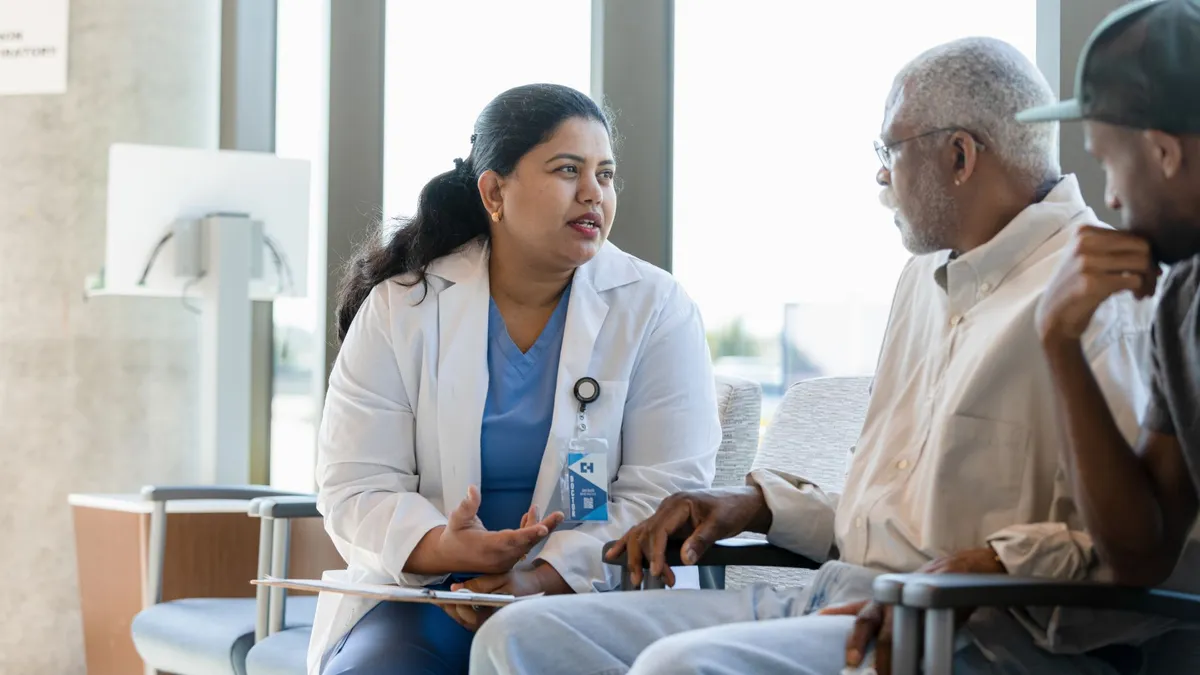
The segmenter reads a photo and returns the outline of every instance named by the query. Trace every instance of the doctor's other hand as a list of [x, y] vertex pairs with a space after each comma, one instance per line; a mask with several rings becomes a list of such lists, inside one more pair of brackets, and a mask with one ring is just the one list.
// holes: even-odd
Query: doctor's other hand
[[1149, 243], [1141, 237], [1126, 232], [1091, 226], [1083, 226], [1078, 231], [1043, 294], [1036, 311], [1036, 325], [1043, 344], [1064, 344], [1080, 340], [1098, 308], [1109, 297], [1127, 289], [1139, 300], [1154, 295], [1161, 271], [1153, 257]]
[[[520, 596], [536, 595], [540, 593], [549, 595], [570, 593], [574, 591], [550, 564], [542, 563], [532, 569], [513, 570], [505, 573], [480, 576], [462, 583], [452, 584], [451, 591], [463, 590], [480, 593]], [[465, 605], [444, 605], [443, 609], [459, 624], [470, 631], [475, 631], [494, 614], [496, 608]]]
[[675, 576], [665, 560], [668, 540], [686, 538], [681, 548], [681, 560], [688, 565], [694, 565], [715, 542], [748, 531], [765, 533], [770, 528], [771, 514], [760, 487], [747, 486], [678, 493], [667, 497], [651, 517], [634, 527], [615, 543], [607, 556], [611, 561], [625, 551], [633, 583], [641, 584], [643, 560], [649, 558], [650, 575], [663, 578], [669, 587], [675, 585]]
[[[503, 573], [480, 576], [461, 583], [452, 584], [451, 591], [465, 590], [477, 593], [511, 595], [519, 597], [540, 594], [550, 595], [572, 593], [573, 590], [553, 566], [540, 560], [532, 569], [513, 570]], [[495, 613], [495, 608], [464, 605], [447, 605], [442, 607], [449, 616], [466, 629], [474, 632]], [[523, 528], [538, 522], [536, 508], [531, 507], [530, 511], [522, 517], [521, 526]]]
[[478, 593], [509, 595], [520, 597], [540, 594], [551, 595], [574, 593], [574, 591], [553, 566], [540, 560], [533, 568], [509, 571], [501, 574], [485, 575], [471, 579], [463, 583], [453, 584], [451, 590], [465, 590]]
[[440, 605], [443, 610], [458, 624], [469, 631], [476, 632], [495, 612], [497, 608], [485, 606], [477, 606], [457, 604], [453, 605]]
[[507, 572], [562, 522], [563, 514], [557, 511], [540, 520], [526, 516], [518, 529], [491, 531], [487, 530], [478, 516], [481, 495], [475, 486], [471, 486], [465, 499], [449, 515], [447, 524], [429, 531], [411, 552], [404, 571], [416, 574], [439, 575], [457, 572], [496, 574]]

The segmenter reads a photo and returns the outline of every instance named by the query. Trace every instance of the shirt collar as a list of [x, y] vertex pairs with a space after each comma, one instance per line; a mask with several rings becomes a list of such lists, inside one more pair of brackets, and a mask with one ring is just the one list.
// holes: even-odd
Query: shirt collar
[[948, 294], [952, 287], [961, 284], [973, 284], [977, 290], [985, 293], [1000, 286], [1010, 273], [1044, 243], [1059, 232], [1087, 208], [1075, 175], [1065, 175], [1045, 194], [1045, 198], [1032, 204], [1023, 210], [990, 241], [964, 254], [955, 256], [949, 251], [939, 253], [940, 259], [934, 273], [938, 285]]

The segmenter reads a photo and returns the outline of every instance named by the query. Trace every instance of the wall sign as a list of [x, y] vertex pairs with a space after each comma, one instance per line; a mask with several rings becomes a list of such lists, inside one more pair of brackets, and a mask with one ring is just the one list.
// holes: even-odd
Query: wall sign
[[67, 84], [68, 0], [0, 0], [0, 95], [23, 94], [48, 94], [65, 92]]

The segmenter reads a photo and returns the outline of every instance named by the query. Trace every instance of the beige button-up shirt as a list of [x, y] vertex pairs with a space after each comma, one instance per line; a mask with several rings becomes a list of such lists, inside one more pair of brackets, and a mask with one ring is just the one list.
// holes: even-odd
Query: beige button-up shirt
[[[1084, 202], [1075, 177], [1067, 176], [1039, 203], [1029, 206], [988, 243], [954, 259], [946, 252], [913, 258], [903, 272], [896, 292], [864, 426], [849, 467], [845, 489], [840, 498], [799, 477], [761, 470], [750, 477], [762, 486], [773, 515], [770, 541], [820, 561], [829, 558], [834, 546], [841, 561], [887, 571], [909, 572], [940, 556], [991, 544], [1011, 574], [1084, 579], [1094, 567], [1094, 553], [1070, 494], [1064, 465], [1065, 429], [1058, 413], [1050, 374], [1034, 326], [1036, 304], [1078, 226], [1100, 222]], [[1147, 398], [1149, 338], [1154, 302], [1136, 302], [1129, 293], [1111, 297], [1100, 309], [1083, 339], [1087, 358], [1124, 434], [1134, 440]]]

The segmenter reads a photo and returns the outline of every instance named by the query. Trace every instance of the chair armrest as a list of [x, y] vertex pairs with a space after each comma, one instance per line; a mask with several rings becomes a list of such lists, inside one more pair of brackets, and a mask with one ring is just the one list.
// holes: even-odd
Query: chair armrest
[[903, 580], [902, 602], [905, 606], [923, 609], [939, 609], [981, 607], [1043, 607], [1068, 606], [1127, 611], [1161, 616], [1186, 621], [1200, 621], [1200, 596], [1164, 590], [1139, 588], [1091, 582], [1064, 582], [1060, 580], [1014, 577], [1003, 575], [914, 575], [899, 575]]
[[[248, 509], [249, 515], [261, 518], [258, 577], [273, 576], [286, 579], [288, 572], [291, 544], [291, 530], [290, 519], [298, 518], [321, 517], [314, 494], [287, 493], [279, 496], [264, 496], [252, 500]], [[283, 629], [287, 594], [284, 589], [259, 585], [256, 590], [256, 614], [255, 643]]]
[[905, 574], [889, 574], [877, 576], [873, 582], [873, 598], [875, 602], [887, 605], [896, 605], [901, 604], [903, 591], [906, 581], [917, 575]]
[[250, 500], [261, 497], [290, 496], [300, 495], [301, 493], [273, 489], [267, 486], [248, 485], [244, 486], [233, 486], [213, 485], [207, 486], [193, 485], [183, 486], [145, 486], [140, 493], [145, 501], [161, 502], [187, 500]]
[[[706, 552], [695, 565], [701, 567], [753, 566], [806, 569], [817, 569], [821, 564], [806, 557], [776, 546], [762, 540], [734, 538], [718, 541]], [[666, 554], [667, 564], [671, 566], [684, 566], [680, 554], [682, 540], [673, 540], [668, 543]], [[603, 549], [604, 561], [609, 564], [625, 567], [627, 563], [627, 556], [623, 553], [613, 560], [608, 560], [607, 554], [615, 542], [608, 542]], [[649, 559], [643, 558], [643, 568], [649, 568]]]
[[318, 518], [323, 516], [317, 509], [317, 499], [315, 495], [291, 495], [285, 496], [267, 497], [256, 499], [251, 503], [251, 515], [258, 515], [259, 517], [281, 519], [304, 518]]
[[[259, 497], [295, 495], [299, 493], [276, 490], [267, 486], [251, 485], [200, 485], [156, 486], [144, 486], [140, 493], [144, 501], [153, 503], [153, 510], [150, 516], [148, 567], [144, 597], [148, 604], [157, 604], [162, 600], [163, 566], [166, 554], [167, 512], [167, 501], [212, 500], [249, 501]], [[249, 514], [254, 515], [255, 508], [248, 507]]]

